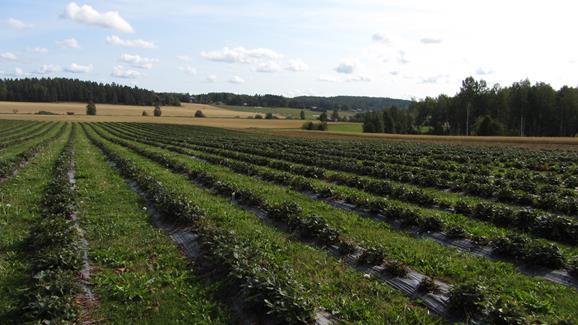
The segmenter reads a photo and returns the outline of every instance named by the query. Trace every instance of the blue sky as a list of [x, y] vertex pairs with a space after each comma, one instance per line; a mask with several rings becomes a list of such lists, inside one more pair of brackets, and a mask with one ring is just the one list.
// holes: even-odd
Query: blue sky
[[578, 46], [574, 39], [578, 24], [574, 16], [578, 7], [573, 1], [502, 1], [402, 0], [236, 1], [227, 0], [197, 1], [106, 0], [85, 2], [57, 1], [0, 0], [0, 78], [60, 76], [133, 85], [161, 91], [179, 91], [195, 93], [226, 91], [238, 93], [269, 93], [287, 95], [358, 95], [421, 98], [442, 93], [453, 94], [459, 89], [460, 81], [470, 75], [504, 85], [526, 78], [550, 83], [556, 88], [562, 85], [578, 86]]

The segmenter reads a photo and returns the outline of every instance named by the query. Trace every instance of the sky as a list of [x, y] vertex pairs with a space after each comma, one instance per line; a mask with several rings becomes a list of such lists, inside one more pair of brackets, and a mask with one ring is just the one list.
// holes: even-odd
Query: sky
[[196, 0], [118, 0], [68, 1], [0, 0], [0, 78], [64, 77], [132, 85], [159, 91], [201, 93], [222, 91], [249, 94], [277, 94], [286, 96], [315, 95], [321, 96], [350, 95], [390, 97], [408, 99], [457, 93], [463, 79], [469, 76], [486, 80], [489, 86], [498, 83], [503, 86], [528, 78], [533, 82], [544, 81], [559, 89], [563, 85], [578, 86], [578, 45], [576, 41], [578, 1], [463, 0], [315, 0], [270, 1]]

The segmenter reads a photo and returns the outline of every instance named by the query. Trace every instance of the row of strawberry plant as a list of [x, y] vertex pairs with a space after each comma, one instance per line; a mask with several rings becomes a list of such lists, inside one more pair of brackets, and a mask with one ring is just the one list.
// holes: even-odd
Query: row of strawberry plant
[[484, 198], [492, 198], [505, 203], [523, 205], [554, 212], [560, 212], [571, 215], [578, 212], [578, 200], [573, 190], [565, 189], [559, 189], [554, 186], [545, 186], [541, 188], [545, 191], [539, 195], [526, 193], [522, 190], [514, 190], [508, 184], [522, 182], [513, 181], [495, 180], [489, 177], [465, 174], [461, 175], [417, 168], [391, 165], [366, 161], [359, 162], [357, 159], [337, 157], [329, 157], [312, 150], [301, 150], [297, 148], [284, 146], [280, 148], [270, 147], [266, 144], [245, 142], [239, 139], [224, 138], [217, 136], [211, 137], [180, 138], [179, 141], [205, 146], [233, 150], [315, 166], [358, 174], [390, 179], [398, 182], [449, 190]]
[[[177, 160], [182, 161], [183, 164], [185, 164], [189, 166], [198, 166], [202, 172], [204, 170], [209, 170], [217, 172], [218, 168], [208, 167], [210, 166], [203, 167], [203, 164], [197, 165], [200, 163], [198, 162], [194, 162], [198, 160], [197, 159], [191, 160], [189, 158], [190, 163], [187, 163], [187, 161], [186, 157], [183, 157]], [[458, 286], [461, 288], [455, 292], [461, 292], [465, 294], [469, 292], [475, 291], [480, 288], [476, 288], [480, 285], [475, 284], [477, 285], [471, 286], [465, 285], [464, 287]], [[260, 184], [255, 183], [255, 189], [259, 188], [258, 192], [265, 193], [270, 193], [270, 195], [274, 195], [273, 192], [269, 191], [270, 190], [265, 190], [265, 186], [263, 186], [263, 184], [258, 183]], [[324, 208], [322, 213], [321, 211], [321, 214], [326, 215], [328, 219], [327, 220], [331, 219], [331, 223], [332, 222], [336, 221], [335, 218], [328, 216], [333, 214], [329, 210], [327, 211], [326, 212]], [[475, 304], [470, 304], [471, 300], [467, 299], [465, 299], [469, 297], [462, 297], [462, 299], [456, 299], [452, 300], [455, 302], [462, 301], [470, 301], [464, 303], [469, 306], [473, 306]], [[242, 188], [252, 188], [250, 184], [250, 181], [246, 182], [242, 181], [242, 182], [239, 182], [237, 186], [242, 186]], [[496, 294], [495, 289], [498, 287], [503, 288], [501, 287], [505, 284], [501, 283], [502, 284], [495, 284], [490, 287], [494, 294]], [[155, 151], [158, 152], [163, 152], [163, 150], [161, 149], [154, 149], [154, 147], [160, 147], [157, 145], [153, 145], [152, 147], [151, 145], [149, 150]], [[517, 280], [521, 280], [521, 282], [527, 281], [522, 278], [524, 277], [517, 276]], [[231, 181], [236, 177], [230, 177], [226, 176], [226, 177], [222, 179], [230, 179]], [[542, 287], [544, 286], [540, 286], [541, 289], [538, 289], [538, 291], [544, 290], [544, 288], [549, 286]], [[498, 309], [504, 310], [508, 309], [512, 312], [512, 309], [507, 307], [508, 308], [502, 309], [504, 308], [500, 308]], [[421, 260], [423, 261], [417, 263], [423, 264], [424, 263], [428, 264], [427, 263], [429, 262]], [[569, 288], [568, 294], [572, 294], [573, 290]], [[452, 309], [457, 308], [455, 309], [460, 309], [460, 307], [454, 306], [453, 305]], [[223, 173], [219, 173], [219, 175], [224, 176], [225, 176], [226, 172]], [[412, 255], [411, 250], [408, 246], [410, 250], [407, 254]], [[505, 298], [506, 300], [504, 301], [509, 301], [512, 299], [510, 298]], [[135, 141], [134, 137], [132, 137], [131, 142]], [[290, 193], [288, 191], [287, 194], [291, 197], [292, 197]], [[299, 201], [299, 199], [295, 198], [291, 200], [295, 200]], [[492, 309], [491, 308], [489, 309], [483, 309], [487, 311]], [[283, 200], [280, 198], [275, 201]], [[528, 288], [526, 289], [530, 289], [530, 293], [533, 289]], [[238, 182], [236, 181], [232, 181], [236, 184]], [[522, 304], [526, 305], [526, 301]], [[518, 294], [514, 293], [515, 297]], [[551, 287], [555, 289], [556, 286]], [[516, 286], [513, 282], [512, 285]], [[536, 282], [540, 284], [540, 281]], [[142, 146], [145, 147], [149, 147], [149, 146]], [[348, 229], [347, 231], [351, 230], [352, 229]], [[194, 168], [198, 168], [196, 167], [191, 167]], [[190, 151], [189, 154], [191, 154]], [[233, 174], [230, 175], [233, 176]], [[315, 213], [314, 210], [313, 213]], [[488, 303], [487, 300], [486, 303]], [[492, 305], [492, 303], [489, 304]], [[243, 184], [245, 185], [240, 185]], [[240, 181], [240, 177], [239, 180]]]
[[11, 133], [8, 135], [1, 136], [0, 145], [0, 149], [2, 149], [15, 144], [21, 143], [34, 138], [43, 134], [48, 130], [49, 130], [52, 123], [40, 123], [36, 124], [32, 124], [26, 127], [17, 130], [17, 132]]
[[71, 218], [76, 208], [75, 193], [68, 174], [73, 167], [73, 131], [68, 142], [55, 163], [52, 173], [52, 178], [45, 191], [41, 220], [32, 228], [28, 241], [27, 248], [30, 253], [32, 278], [25, 305], [23, 309], [28, 320], [34, 323], [45, 324], [75, 322], [79, 316], [75, 301], [75, 297], [79, 290], [78, 281], [76, 277], [81, 265], [81, 257], [79, 247], [79, 228]]
[[41, 137], [47, 133], [55, 123], [40, 123], [34, 127], [29, 129], [23, 130], [17, 134], [11, 135], [12, 136], [3, 137], [0, 143], [0, 150], [17, 144], [22, 143], [35, 138]]
[[210, 147], [214, 147], [244, 152], [315, 166], [353, 173], [360, 175], [365, 175], [393, 180], [397, 182], [412, 184], [424, 187], [430, 187], [460, 193], [465, 193], [477, 197], [495, 199], [501, 202], [526, 206], [526, 205], [552, 212], [560, 212], [570, 215], [578, 214], [578, 200], [571, 190], [565, 190], [541, 193], [540, 195], [530, 194], [520, 190], [514, 190], [505, 182], [497, 180], [493, 181], [490, 177], [471, 175], [458, 175], [444, 172], [392, 165], [388, 165], [381, 163], [373, 164], [364, 160], [360, 163], [356, 160], [348, 158], [339, 158], [331, 159], [327, 156], [311, 152], [295, 151], [291, 149], [286, 149], [282, 151], [261, 146], [232, 144], [214, 139], [193, 139], [187, 139], [187, 142]]
[[179, 193], [171, 190], [139, 168], [134, 161], [124, 158], [108, 148], [106, 144], [87, 133], [90, 140], [112, 161], [123, 176], [136, 182], [163, 217], [170, 221], [192, 226], [198, 235], [205, 261], [218, 270], [221, 276], [226, 277], [230, 286], [243, 297], [249, 308], [257, 308], [277, 322], [300, 323], [308, 323], [312, 321], [314, 314], [313, 306], [303, 297], [305, 293], [302, 288], [292, 277], [291, 270], [281, 267], [265, 255], [253, 249], [250, 244], [234, 233], [214, 226], [208, 222], [203, 209]]
[[14, 132], [18, 132], [19, 129], [22, 129], [27, 127], [31, 127], [36, 124], [41, 122], [34, 121], [10, 120], [1, 120], [0, 123], [0, 136], [8, 135]]
[[[330, 173], [322, 168], [290, 163], [279, 160], [275, 160], [260, 156], [218, 148], [193, 146], [177, 141], [155, 139], [156, 142], [176, 145], [180, 147], [189, 147], [207, 152], [250, 163], [273, 168], [308, 177], [325, 179], [329, 181], [359, 189], [372, 194], [389, 197], [430, 208], [439, 206], [472, 218], [510, 229], [531, 234], [535, 236], [573, 245], [578, 244], [578, 223], [571, 219], [559, 216], [543, 215], [536, 211], [528, 209], [515, 209], [487, 202], [479, 203], [469, 203], [463, 200], [456, 202], [440, 200], [434, 195], [420, 189], [410, 189], [385, 180], [379, 180], [354, 176], [349, 176], [339, 173]], [[143, 141], [148, 138], [140, 137]]]
[[[360, 265], [384, 265], [383, 271], [395, 277], [404, 277], [410, 272], [409, 268], [404, 264], [386, 257], [386, 252], [381, 247], [362, 247], [348, 239], [338, 230], [332, 227], [321, 217], [314, 215], [304, 215], [300, 206], [292, 201], [279, 204], [270, 203], [267, 198], [248, 188], [240, 187], [202, 169], [193, 169], [176, 161], [165, 155], [155, 153], [97, 131], [99, 135], [110, 141], [126, 147], [178, 173], [186, 174], [191, 180], [213, 190], [217, 194], [234, 200], [242, 205], [262, 210], [274, 221], [281, 224], [305, 240], [311, 240], [324, 247], [336, 246], [340, 254], [353, 254]], [[471, 302], [463, 291], [477, 290], [478, 286], [470, 284], [458, 285], [451, 293], [448, 306], [451, 311], [463, 316], [480, 318], [484, 311], [488, 321], [495, 321], [505, 316], [503, 311], [506, 307], [511, 312], [513, 307], [498, 303], [499, 308], [491, 309], [484, 309], [481, 304]], [[424, 293], [435, 292], [438, 288], [438, 284], [429, 277], [424, 277], [416, 289]], [[481, 301], [498, 301], [495, 297], [488, 296], [486, 292], [480, 291]], [[518, 320], [524, 319], [520, 311], [515, 312], [521, 316]]]
[[[404, 277], [409, 272], [409, 268], [398, 261], [385, 259], [386, 253], [380, 248], [376, 247], [364, 248], [346, 237], [338, 230], [330, 226], [322, 217], [315, 215], [304, 215], [301, 207], [296, 202], [284, 202], [280, 204], [271, 203], [266, 196], [261, 195], [248, 188], [242, 188], [234, 184], [221, 179], [209, 172], [199, 169], [193, 169], [172, 159], [168, 156], [149, 151], [117, 138], [112, 137], [97, 130], [97, 134], [106, 139], [129, 149], [178, 173], [185, 174], [194, 182], [212, 190], [217, 194], [226, 198], [231, 198], [241, 205], [258, 209], [263, 212], [273, 221], [280, 224], [290, 232], [298, 234], [301, 239], [310, 240], [323, 247], [336, 247], [340, 254], [349, 255], [358, 255], [357, 262], [362, 265], [378, 266], [385, 263], [385, 271], [394, 276]], [[430, 282], [431, 278], [423, 277]]]
[[57, 133], [29, 147], [23, 151], [13, 156], [0, 159], [0, 180], [8, 177], [16, 171], [20, 167], [35, 156], [47, 146], [60, 136], [65, 132], [66, 128], [64, 124], [55, 124], [53, 127], [59, 126], [60, 128]]
[[[417, 210], [401, 207], [382, 199], [369, 200], [342, 193], [333, 187], [319, 186], [306, 178], [293, 175], [289, 173], [269, 171], [257, 168], [248, 163], [240, 162], [212, 155], [195, 153], [198, 157], [210, 162], [226, 166], [237, 172], [249, 175], [256, 175], [266, 180], [275, 182], [279, 184], [291, 186], [296, 189], [316, 193], [324, 197], [329, 197], [335, 199], [342, 199], [359, 207], [381, 214], [391, 220], [397, 220], [407, 227], [417, 227], [423, 232], [444, 231], [447, 237], [453, 239], [460, 239], [469, 238], [479, 245], [490, 244], [496, 254], [519, 263], [534, 265], [555, 269], [567, 267], [572, 271], [576, 266], [573, 262], [567, 263], [564, 256], [556, 246], [543, 244], [523, 237], [515, 236], [496, 237], [490, 241], [486, 238], [469, 235], [462, 227], [447, 227], [438, 216], [425, 216]], [[192, 153], [185, 149], [156, 142], [139, 139], [140, 142], [146, 143], [169, 150], [188, 155]]]
[[[443, 155], [430, 156], [422, 152], [415, 154], [404, 145], [402, 151], [381, 151], [372, 146], [370, 151], [366, 146], [355, 146], [345, 150], [341, 147], [330, 146], [305, 143], [300, 146], [300, 150], [311, 151], [338, 158], [345, 157], [367, 161], [375, 164], [380, 163], [390, 163], [398, 165], [416, 167], [441, 171], [456, 172], [463, 174], [474, 174], [480, 176], [489, 176], [506, 181], [506, 184], [514, 189], [519, 189], [534, 194], [538, 194], [547, 190], [552, 191], [556, 188], [539, 186], [537, 184], [545, 184], [553, 186], [563, 186], [574, 189], [578, 184], [578, 178], [564, 173], [548, 173], [532, 171], [525, 169], [521, 170], [511, 167], [492, 166], [487, 162], [476, 162], [475, 158], [468, 160], [466, 164], [443, 160]], [[480, 150], [471, 152], [474, 156], [479, 156]], [[451, 151], [460, 151], [458, 147], [450, 147]], [[550, 162], [555, 161], [555, 157], [548, 157]], [[522, 182], [520, 182], [520, 176], [524, 176]], [[523, 152], [524, 157], [527, 157], [527, 152]], [[293, 147], [299, 146], [298, 142]]]
[[[456, 171], [463, 173], [485, 176], [501, 177], [501, 172], [495, 172], [506, 168], [504, 178], [508, 179], [508, 171], [512, 170], [513, 177], [521, 174], [531, 177], [530, 181], [574, 188], [573, 184], [578, 184], [578, 178], [569, 174], [578, 175], [577, 167], [569, 168], [565, 167], [557, 171], [549, 171], [545, 173], [542, 167], [538, 173], [527, 169], [519, 169], [507, 163], [513, 160], [531, 161], [535, 155], [540, 157], [540, 166], [548, 166], [558, 162], [567, 162], [571, 164], [578, 158], [574, 153], [561, 150], [553, 151], [545, 151], [521, 149], [512, 150], [511, 148], [485, 146], [481, 147], [460, 145], [413, 144], [406, 142], [346, 141], [320, 141], [314, 142], [297, 139], [267, 139], [235, 136], [229, 140], [233, 143], [241, 142], [248, 143], [257, 143], [272, 146], [277, 145], [281, 148], [295, 148], [300, 151], [311, 152], [317, 152], [338, 157], [346, 157], [358, 160], [372, 160], [380, 162], [387, 162], [439, 170]], [[520, 182], [512, 182], [509, 184], [516, 188]], [[447, 156], [455, 156], [455, 160], [446, 160]], [[178, 131], [178, 126], [170, 129]], [[440, 165], [450, 167], [440, 169]], [[511, 151], [515, 151], [511, 154], [502, 155]], [[526, 181], [523, 186], [531, 184]], [[440, 150], [432, 150], [436, 146]], [[488, 153], [496, 153], [487, 157]], [[384, 146], [389, 149], [383, 150]]]

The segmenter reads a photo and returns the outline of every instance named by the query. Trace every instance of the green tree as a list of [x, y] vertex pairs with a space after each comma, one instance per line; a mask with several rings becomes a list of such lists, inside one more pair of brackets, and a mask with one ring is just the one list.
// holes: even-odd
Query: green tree
[[273, 119], [274, 117], [272, 112], [267, 112], [269, 113], [266, 113], [265, 119]]
[[305, 120], [306, 118], [305, 111], [302, 109], [300, 112], [300, 118], [301, 120]]
[[376, 112], [373, 111], [365, 113], [364, 117], [363, 126], [363, 132], [368, 133], [383, 133], [384, 131], [384, 127], [383, 114], [380, 112]]
[[156, 104], [154, 109], [153, 114], [156, 117], [160, 117], [162, 115], [161, 106], [160, 108], [159, 104]]
[[89, 115], [96, 115], [96, 104], [95, 106], [94, 102], [91, 101], [87, 104], [86, 109], [86, 114]]
[[385, 133], [396, 133], [395, 122], [389, 109], [385, 109], [383, 112], [383, 128]]
[[328, 116], [326, 111], [324, 111], [324, 112], [320, 114], [319, 119], [322, 122], [326, 122], [328, 120]]
[[338, 121], [339, 119], [339, 114], [337, 110], [333, 110], [331, 117], [332, 121]]
[[198, 118], [202, 118], [206, 117], [204, 113], [200, 110], [197, 110], [194, 115], [194, 117]]
[[478, 118], [475, 123], [473, 127], [473, 131], [476, 135], [481, 136], [495, 136], [504, 134], [504, 126], [500, 123], [489, 116], [485, 115]]

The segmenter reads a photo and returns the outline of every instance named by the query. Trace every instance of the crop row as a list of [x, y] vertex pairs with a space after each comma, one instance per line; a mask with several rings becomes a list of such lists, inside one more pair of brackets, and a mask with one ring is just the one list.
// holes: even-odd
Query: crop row
[[235, 287], [235, 291], [242, 295], [244, 300], [250, 307], [262, 310], [280, 323], [284, 321], [291, 323], [308, 323], [315, 317], [313, 307], [303, 298], [304, 294], [303, 289], [292, 277], [290, 270], [282, 268], [259, 252], [251, 248], [250, 244], [231, 232], [215, 227], [206, 221], [205, 213], [202, 208], [179, 193], [172, 191], [139, 168], [135, 162], [124, 158], [112, 151], [102, 142], [88, 133], [89, 139], [102, 150], [109, 160], [115, 163], [116, 167], [123, 176], [136, 182], [163, 217], [169, 221], [191, 226], [198, 235], [203, 254], [206, 254], [206, 262], [220, 270], [221, 275], [229, 279], [229, 285]]
[[53, 323], [72, 322], [76, 320], [78, 315], [74, 299], [79, 289], [76, 274], [80, 270], [81, 260], [79, 245], [79, 228], [71, 218], [76, 208], [75, 193], [68, 174], [73, 165], [73, 131], [68, 142], [56, 161], [52, 173], [52, 178], [45, 191], [41, 219], [32, 227], [26, 246], [30, 254], [30, 261], [32, 277], [30, 287], [27, 293], [26, 304], [23, 309], [28, 320], [35, 323]]
[[[320, 145], [313, 143], [297, 143], [290, 146], [307, 152], [312, 151], [334, 157], [344, 157], [367, 161], [372, 164], [385, 163], [422, 168], [439, 171], [456, 172], [460, 174], [474, 174], [480, 176], [491, 176], [497, 180], [501, 180], [510, 187], [528, 192], [532, 194], [540, 194], [540, 191], [555, 190], [552, 186], [562, 186], [573, 188], [578, 186], [578, 177], [569, 175], [561, 169], [560, 173], [531, 171], [527, 169], [518, 169], [511, 166], [507, 160], [493, 165], [486, 160], [482, 162], [477, 162], [476, 157], [480, 156], [481, 150], [471, 151], [464, 161], [460, 162], [444, 160], [444, 155], [448, 155], [447, 150], [460, 151], [459, 147], [449, 147], [444, 154], [429, 155], [422, 150], [414, 152], [407, 146], [402, 146], [403, 150], [393, 151], [389, 150], [381, 151], [373, 146], [369, 148], [362, 145], [343, 148], [343, 145], [336, 146]], [[550, 164], [556, 161], [555, 157], [548, 157]], [[523, 157], [529, 160], [527, 152], [522, 152]], [[541, 188], [538, 184], [546, 184], [551, 186]], [[269, 142], [267, 146], [276, 146], [275, 142]]]
[[[289, 173], [268, 171], [254, 167], [250, 162], [241, 162], [212, 155], [195, 153], [196, 156], [209, 162], [226, 166], [239, 173], [258, 176], [265, 180], [292, 187], [301, 191], [316, 193], [322, 197], [344, 200], [360, 208], [367, 209], [374, 213], [380, 214], [390, 220], [396, 220], [406, 228], [417, 227], [422, 232], [444, 232], [449, 239], [463, 239], [468, 238], [480, 246], [489, 244], [496, 255], [506, 258], [515, 262], [553, 269], [567, 267], [571, 273], [578, 275], [575, 271], [578, 266], [574, 260], [567, 262], [559, 249], [554, 245], [543, 244], [537, 241], [518, 236], [507, 236], [494, 238], [490, 241], [486, 238], [472, 236], [459, 226], [449, 227], [437, 216], [425, 216], [417, 210], [401, 207], [386, 200], [380, 199], [369, 200], [341, 192], [335, 188], [315, 185], [312, 181], [304, 177], [293, 176]], [[192, 153], [181, 147], [160, 144], [160, 143], [139, 138], [138, 141], [187, 155]]]
[[41, 122], [31, 121], [17, 121], [7, 120], [4, 120], [0, 121], [0, 136], [10, 135], [14, 132], [18, 132], [19, 129], [24, 129], [27, 127], [31, 127], [36, 124], [40, 123]]
[[[59, 137], [64, 133], [66, 129], [64, 124], [59, 124], [60, 129], [56, 134], [37, 143], [31, 146], [23, 151], [19, 153], [14, 156], [5, 158], [0, 160], [0, 180], [9, 176], [17, 169], [25, 163], [32, 158], [53, 141]], [[56, 123], [53, 127], [57, 127]]]
[[41, 123], [37, 124], [32, 124], [17, 130], [17, 132], [12, 133], [7, 136], [2, 136], [2, 140], [0, 142], [0, 149], [8, 147], [15, 144], [21, 143], [34, 138], [35, 137], [44, 134], [49, 130], [52, 123]]
[[313, 249], [310, 245], [294, 240], [293, 236], [286, 234], [257, 218], [255, 214], [237, 207], [228, 200], [215, 195], [176, 173], [171, 172], [151, 161], [106, 140], [105, 141], [124, 156], [139, 162], [139, 166], [145, 166], [149, 173], [164, 174], [159, 178], [171, 183], [175, 191], [199, 202], [207, 212], [207, 219], [225, 229], [231, 230], [243, 238], [250, 240], [253, 253], [266, 254], [294, 273], [298, 282], [306, 288], [304, 298], [338, 316], [340, 320], [365, 323], [378, 323], [400, 321], [410, 323], [424, 323], [439, 322], [439, 318], [431, 318], [425, 308], [418, 306], [403, 295], [371, 277], [366, 277], [361, 273], [341, 262], [323, 250]]
[[[182, 162], [186, 165], [197, 170], [197, 172], [209, 171], [214, 169], [213, 168], [203, 167], [204, 165], [197, 162], [193, 162], [197, 160], [194, 160], [188, 159], [192, 163], [186, 163], [187, 159], [184, 159], [185, 157], [182, 158], [177, 160]], [[210, 183], [214, 182], [223, 183], [227, 183], [227, 187], [229, 182], [225, 180], [230, 179], [232, 180], [234, 178], [225, 177], [227, 178], [220, 178], [225, 175], [223, 173], [219, 173], [219, 178], [215, 180], [216, 179], [213, 179], [207, 183], [206, 187], [215, 187], [210, 185]], [[237, 181], [233, 181], [234, 184], [238, 184], [237, 186], [240, 190], [245, 191], [248, 189], [251, 189], [250, 182], [251, 181], [237, 183]], [[255, 190], [259, 191], [257, 193], [261, 193], [261, 197], [263, 197], [262, 195], [266, 193], [273, 193], [268, 190], [269, 189], [265, 190], [263, 185], [255, 184]], [[327, 215], [332, 215], [333, 213], [329, 211], [324, 211], [319, 215], [316, 216], [325, 215], [329, 218], [325, 221], [333, 222], [336, 222], [335, 218], [331, 217]], [[146, 151], [161, 152], [163, 151], [158, 149], [152, 149], [160, 146], [158, 144], [154, 144]], [[132, 146], [129, 147], [133, 150], [135, 150], [146, 156], [150, 158], [151, 158], [155, 157], [150, 155], [138, 150]], [[165, 155], [166, 160], [167, 159], [172, 159], [177, 157], [173, 156], [169, 154], [170, 155]], [[219, 159], [217, 156], [214, 163], [217, 164], [217, 161], [222, 160], [228, 160], [226, 159]], [[281, 197], [277, 199], [272, 200], [278, 202], [282, 202], [282, 198]], [[268, 200], [266, 195], [263, 199], [267, 202], [273, 202]], [[170, 167], [167, 163], [162, 163], [163, 166], [167, 166]], [[177, 169], [176, 168], [175, 172], [182, 173], [187, 173], [185, 172], [180, 172], [176, 171], [181, 169]], [[350, 232], [350, 230], [354, 230], [348, 228], [347, 233], [348, 235]], [[136, 141], [133, 136], [130, 142], [135, 141]], [[292, 198], [289, 200], [294, 200], [296, 199], [292, 196], [288, 196]], [[141, 145], [138, 145], [138, 147], [145, 148]], [[358, 224], [358, 222], [352, 221], [353, 223]], [[227, 190], [224, 190], [224, 193], [227, 193]], [[333, 221], [329, 221], [330, 218], [334, 220]], [[414, 249], [409, 247], [408, 247], [409, 250]], [[109, 139], [114, 142], [113, 138]], [[124, 146], [126, 143], [122, 141]], [[312, 215], [316, 215], [314, 211]], [[493, 294], [497, 293], [494, 290]], [[311, 210], [309, 209], [309, 213], [311, 213]], [[411, 255], [410, 251], [407, 253]], [[110, 135], [106, 137], [110, 138]], [[188, 155], [191, 155], [190, 151]], [[198, 167], [194, 167], [192, 166], [197, 166], [198, 164]], [[572, 293], [572, 290], [568, 291]], [[144, 147], [148, 147], [150, 146], [146, 146]], [[421, 263], [425, 263], [427, 262], [423, 262]], [[97, 128], [100, 129], [100, 127]], [[233, 175], [232, 172], [231, 175]], [[493, 288], [494, 289], [498, 287]], [[199, 157], [202, 158], [204, 157]], [[177, 168], [179, 167], [174, 167]], [[212, 171], [210, 172], [213, 173]], [[215, 175], [217, 174], [212, 174]], [[243, 184], [245, 185], [240, 185]], [[274, 194], [269, 194], [272, 195]]]
[[[389, 197], [416, 204], [426, 207], [442, 207], [475, 219], [491, 223], [497, 226], [527, 233], [540, 237], [572, 245], [576, 245], [578, 241], [578, 223], [572, 219], [559, 216], [547, 215], [528, 209], [514, 209], [487, 202], [474, 204], [462, 200], [455, 202], [439, 200], [435, 195], [420, 189], [410, 189], [385, 180], [380, 180], [346, 175], [339, 173], [329, 173], [323, 168], [292, 164], [284, 161], [270, 159], [266, 157], [229, 150], [211, 147], [202, 147], [194, 146], [175, 140], [165, 140], [156, 138], [152, 141], [183, 147], [188, 147], [210, 153], [250, 163], [273, 168], [312, 178], [320, 178], [362, 190], [372, 194]], [[151, 141], [141, 135], [138, 140]]]
[[483, 198], [492, 198], [501, 202], [528, 206], [553, 212], [560, 212], [570, 215], [578, 213], [578, 201], [574, 195], [568, 195], [564, 193], [572, 191], [567, 190], [563, 193], [559, 192], [547, 192], [540, 195], [531, 194], [518, 190], [514, 190], [504, 183], [492, 180], [488, 177], [464, 174], [460, 175], [430, 170], [379, 163], [373, 164], [364, 160], [361, 164], [356, 159], [340, 158], [332, 159], [326, 156], [312, 152], [307, 153], [286, 149], [282, 151], [260, 146], [240, 145], [235, 145], [215, 139], [189, 139], [185, 141], [205, 146], [209, 146], [238, 151], [310, 165], [363, 175], [371, 176], [383, 179], [388, 179], [398, 182], [411, 184], [423, 187], [430, 187], [459, 193], [463, 193]]
[[[295, 203], [273, 204], [267, 198], [250, 189], [242, 187], [222, 179], [215, 175], [201, 169], [192, 169], [174, 160], [169, 156], [155, 153], [130, 144], [124, 141], [110, 137], [98, 131], [98, 134], [108, 140], [124, 146], [180, 174], [186, 174], [194, 181], [212, 190], [219, 195], [230, 198], [243, 205], [265, 211], [269, 217], [276, 222], [283, 224], [289, 231], [293, 231], [301, 238], [305, 240], [311, 240], [324, 247], [337, 246], [340, 254], [353, 254], [357, 259], [357, 263], [364, 265], [380, 265], [385, 262], [384, 271], [395, 277], [404, 277], [410, 272], [409, 268], [402, 263], [386, 258], [387, 254], [379, 247], [370, 247], [362, 248], [357, 244], [346, 238], [336, 229], [328, 225], [324, 219], [315, 215], [302, 215], [302, 209]], [[480, 305], [471, 302], [471, 297], [463, 294], [472, 290], [476, 291], [477, 286], [469, 284], [457, 285], [451, 292], [449, 303], [450, 311], [465, 313], [469, 315], [480, 313]], [[437, 284], [429, 278], [423, 278], [417, 290], [436, 290]], [[505, 317], [503, 305], [496, 309], [488, 310], [492, 321]], [[479, 294], [489, 301], [498, 301], [480, 291]], [[357, 249], [358, 253], [352, 253]]]
[[529, 193], [519, 190], [515, 190], [508, 186], [509, 183], [523, 184], [524, 180], [506, 181], [489, 177], [465, 174], [458, 174], [412, 167], [364, 161], [358, 161], [357, 159], [323, 155], [312, 149], [303, 149], [280, 145], [271, 147], [265, 144], [220, 136], [216, 134], [212, 136], [198, 137], [192, 138], [182, 137], [178, 140], [184, 143], [191, 143], [204, 146], [220, 148], [291, 161], [307, 165], [327, 168], [335, 170], [376, 177], [380, 179], [388, 179], [398, 182], [412, 184], [424, 187], [432, 187], [459, 193], [464, 193], [483, 198], [494, 199], [506, 203], [528, 206], [553, 212], [560, 212], [571, 215], [578, 213], [578, 200], [574, 190], [566, 189], [561, 189], [555, 186], [542, 186], [541, 189], [545, 192], [538, 195]]
[[[245, 134], [242, 138], [232, 132], [224, 133], [218, 132], [223, 136], [228, 136], [231, 143], [244, 142], [259, 143], [267, 145], [279, 145], [286, 148], [300, 147], [301, 150], [316, 152], [333, 153], [338, 156], [349, 155], [353, 158], [360, 159], [367, 157], [371, 160], [387, 162], [390, 156], [401, 158], [397, 162], [404, 164], [404, 158], [409, 165], [423, 166], [429, 168], [434, 168], [438, 165], [450, 164], [458, 169], [462, 166], [471, 166], [470, 172], [477, 170], [489, 175], [491, 167], [498, 168], [507, 168], [521, 171], [527, 173], [533, 170], [541, 174], [545, 172], [567, 176], [571, 174], [578, 175], [578, 167], [575, 163], [578, 159], [576, 153], [572, 151], [556, 150], [532, 150], [501, 146], [473, 146], [450, 144], [418, 143], [387, 141], [345, 141], [323, 140], [312, 142], [305, 139], [289, 138], [277, 138], [271, 139]], [[161, 128], [153, 128], [157, 131], [170, 128], [170, 134], [178, 133], [186, 136], [191, 128], [184, 126], [168, 126]], [[151, 127], [142, 124], [138, 127], [151, 129]], [[214, 132], [207, 131], [202, 133], [209, 134]]]
[[[271, 220], [279, 224], [282, 229], [286, 229], [306, 241], [312, 241], [322, 247], [329, 248], [334, 247], [342, 256], [347, 255], [355, 256], [358, 264], [368, 266], [380, 266], [384, 264], [383, 272], [394, 277], [405, 277], [410, 271], [409, 267], [400, 262], [390, 258], [386, 259], [386, 252], [380, 247], [364, 247], [347, 238], [337, 229], [330, 226], [322, 217], [315, 215], [304, 215], [303, 210], [297, 203], [293, 202], [274, 203], [268, 200], [266, 196], [260, 194], [248, 188], [243, 188], [220, 178], [212, 173], [199, 169], [192, 169], [174, 160], [170, 157], [143, 149], [116, 138], [112, 138], [98, 131], [97, 132], [101, 137], [125, 147], [180, 174], [185, 174], [194, 182], [212, 190], [218, 195], [231, 199], [243, 206], [257, 209], [263, 212]], [[430, 277], [422, 277], [422, 283], [432, 283], [428, 286], [419, 284], [418, 288], [434, 290], [437, 286]], [[425, 290], [424, 294], [431, 293]]]
[[39, 123], [36, 125], [33, 124], [29, 127], [23, 128], [18, 130], [18, 133], [12, 134], [8, 136], [3, 136], [0, 142], [0, 149], [2, 149], [12, 145], [24, 142], [29, 140], [43, 135], [50, 130], [53, 123]]

